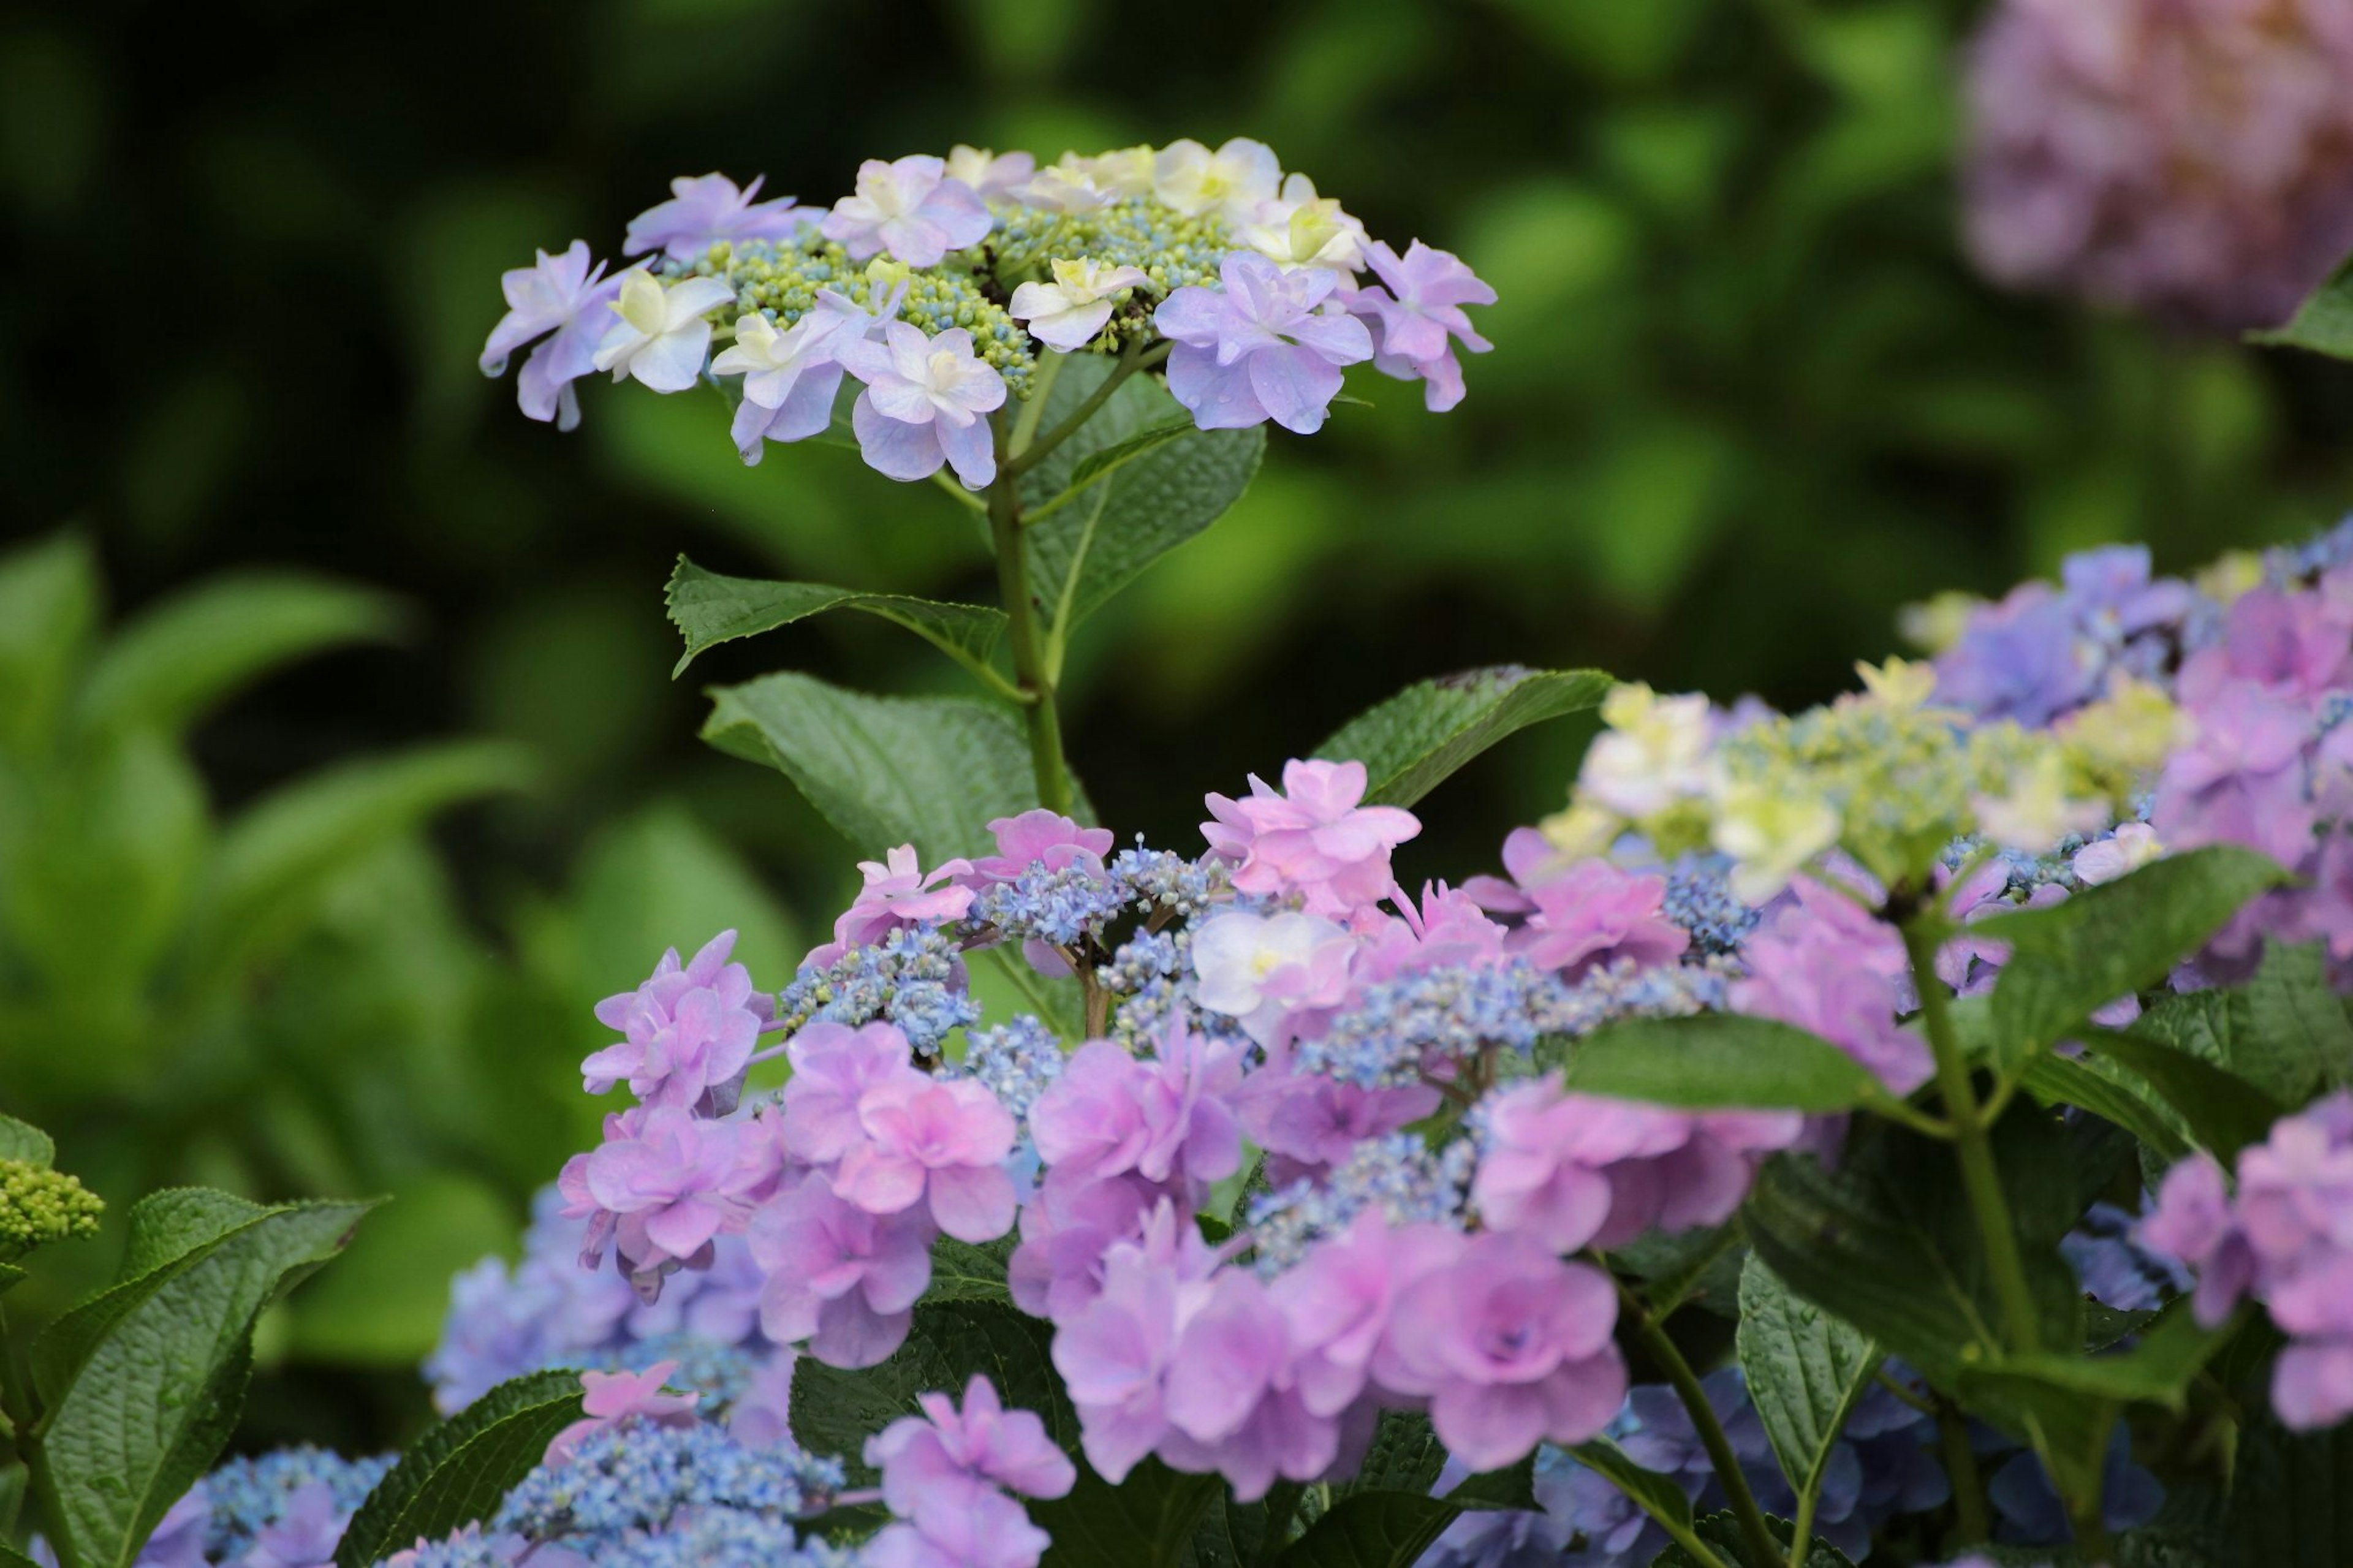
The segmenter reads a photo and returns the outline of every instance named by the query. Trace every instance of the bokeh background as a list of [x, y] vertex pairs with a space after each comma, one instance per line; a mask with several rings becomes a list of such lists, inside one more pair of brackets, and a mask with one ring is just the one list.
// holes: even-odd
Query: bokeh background
[[[1088, 626], [1067, 703], [1076, 767], [1114, 826], [1189, 846], [1204, 789], [1233, 790], [1409, 680], [1475, 664], [1594, 665], [1662, 686], [1808, 703], [1894, 646], [1896, 608], [1947, 587], [1991, 593], [2099, 541], [2146, 540], [2168, 569], [2316, 528], [2353, 502], [2353, 375], [2325, 362], [2242, 346], [2229, 332], [2000, 291], [1972, 271], [1958, 237], [1959, 52], [1983, 8], [1954, 0], [1207, 0], [1160, 11], [1092, 0], [839, 5], [791, 0], [586, 0], [324, 7], [248, 1], [216, 7], [102, 4], [0, 14], [0, 518], [14, 549], [0, 601], [0, 1105], [50, 1124], [71, 1167], [117, 1204], [158, 1183], [203, 1180], [260, 1196], [395, 1192], [351, 1256], [270, 1321], [244, 1446], [303, 1436], [364, 1451], [424, 1418], [415, 1362], [433, 1339], [452, 1268], [511, 1244], [530, 1190], [591, 1134], [574, 1068], [599, 1037], [587, 1005], [724, 923], [772, 986], [856, 884], [852, 855], [778, 777], [701, 747], [699, 685], [789, 663], [864, 688], [914, 689], [942, 679], [913, 640], [839, 616], [713, 654], [675, 685], [659, 588], [677, 552], [718, 570], [986, 599], [988, 563], [965, 515], [926, 487], [892, 487], [836, 449], [792, 448], [743, 469], [716, 398], [587, 386], [578, 433], [528, 423], [473, 366], [504, 268], [584, 235], [602, 252], [674, 174], [716, 169], [829, 202], [862, 159], [971, 142], [1054, 153], [1186, 136], [1259, 136], [1385, 236], [1453, 248], [1498, 288], [1463, 407], [1431, 418], [1414, 390], [1369, 376], [1318, 438], [1278, 437], [1245, 502]], [[1556, 805], [1585, 733], [1567, 724], [1513, 742], [1434, 796], [1408, 876], [1484, 869], [1504, 829]]]

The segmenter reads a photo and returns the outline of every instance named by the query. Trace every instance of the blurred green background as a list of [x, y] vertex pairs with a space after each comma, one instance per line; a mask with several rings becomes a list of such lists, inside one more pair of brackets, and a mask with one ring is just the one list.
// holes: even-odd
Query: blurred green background
[[[1205, 0], [1163, 12], [1084, 0], [845, 5], [776, 0], [594, 0], [467, 6], [104, 5], [0, 13], [1, 526], [26, 546], [0, 598], [8, 765], [0, 778], [0, 1104], [53, 1126], [64, 1158], [116, 1203], [160, 1181], [206, 1180], [264, 1196], [390, 1190], [404, 1197], [272, 1327], [245, 1442], [302, 1435], [370, 1447], [422, 1416], [413, 1363], [434, 1332], [450, 1268], [510, 1240], [526, 1194], [594, 1125], [571, 1074], [597, 1034], [587, 1005], [724, 923], [771, 986], [856, 884], [851, 855], [779, 778], [700, 747], [696, 684], [673, 685], [659, 588], [679, 551], [714, 569], [986, 599], [988, 563], [957, 508], [815, 447], [739, 466], [716, 398], [587, 386], [580, 432], [531, 424], [473, 366], [505, 268], [583, 235], [603, 254], [673, 174], [715, 168], [822, 203], [846, 189], [859, 160], [969, 142], [1054, 153], [1178, 137], [1259, 136], [1386, 237], [1453, 248], [1500, 289], [1463, 407], [1433, 418], [1414, 389], [1368, 374], [1315, 440], [1277, 437], [1253, 492], [1087, 629], [1066, 705], [1077, 769], [1114, 826], [1190, 846], [1204, 789], [1233, 790], [1409, 680], [1482, 662], [1599, 666], [1662, 686], [1810, 702], [1892, 646], [1895, 606], [1948, 586], [1993, 593], [2089, 542], [2140, 538], [2171, 568], [2327, 523], [2353, 498], [2347, 370], [1993, 292], [1959, 258], [1953, 201], [1957, 52], [1978, 8], [1951, 0]], [[1517, 741], [1446, 786], [1400, 868], [1410, 878], [1484, 869], [1504, 829], [1556, 805], [1584, 732], [1566, 725]], [[944, 682], [919, 644], [840, 616], [709, 656], [697, 683], [790, 664], [870, 689]]]

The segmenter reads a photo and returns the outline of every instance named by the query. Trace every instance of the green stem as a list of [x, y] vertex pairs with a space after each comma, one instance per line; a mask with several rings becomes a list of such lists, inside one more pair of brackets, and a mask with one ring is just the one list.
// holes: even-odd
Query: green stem
[[2039, 1320], [1988, 1133], [1989, 1121], [1978, 1101], [1968, 1061], [1951, 1023], [1949, 997], [1935, 969], [1935, 956], [1942, 934], [1940, 920], [1930, 910], [1904, 922], [1903, 933], [1920, 1001], [1923, 1024], [1931, 1048], [1962, 1174], [1964, 1191], [1983, 1246], [1989, 1274], [2003, 1314], [2011, 1350], [2030, 1352], [2040, 1348]]
[[[1016, 479], [1036, 466], [1045, 457], [1084, 425], [1128, 377], [1164, 360], [1172, 345], [1165, 342], [1147, 350], [1141, 339], [1130, 343], [1113, 370], [1070, 414], [1042, 436], [1010, 454], [1003, 463], [1001, 478]], [[1030, 405], [1042, 407], [1042, 393], [1032, 395]]]
[[1970, 1442], [1966, 1418], [1950, 1402], [1939, 1398], [1934, 1407], [1956, 1510], [1954, 1538], [1945, 1542], [1949, 1553], [1989, 1540], [1990, 1523], [1981, 1477]]
[[1045, 665], [1027, 572], [1018, 477], [1004, 452], [1006, 431], [999, 425], [995, 435], [1000, 447], [998, 474], [987, 491], [987, 514], [1002, 604], [1008, 617], [1007, 636], [1024, 710], [1039, 805], [1066, 816], [1071, 811], [1072, 798], [1059, 722], [1054, 682]]
[[81, 1568], [79, 1552], [59, 1526], [66, 1516], [56, 1479], [41, 1450], [37, 1409], [10, 1340], [5, 1309], [0, 1309], [0, 1399], [14, 1427], [13, 1439], [18, 1459], [25, 1465], [30, 1491], [56, 1539], [50, 1544], [63, 1568]]
[[1783, 1568], [1783, 1554], [1744, 1475], [1727, 1436], [1696, 1374], [1664, 1330], [1624, 1282], [1614, 1278], [1623, 1313], [1629, 1314], [1647, 1352], [1667, 1374], [1700, 1436], [1718, 1479], [1725, 1487], [1753, 1563], [1767, 1568]]
[[1031, 445], [1048, 403], [1050, 394], [1069, 355], [1065, 353], [1049, 350], [1039, 369], [1029, 396], [1016, 419], [1008, 447], [1008, 457], [1018, 458]]

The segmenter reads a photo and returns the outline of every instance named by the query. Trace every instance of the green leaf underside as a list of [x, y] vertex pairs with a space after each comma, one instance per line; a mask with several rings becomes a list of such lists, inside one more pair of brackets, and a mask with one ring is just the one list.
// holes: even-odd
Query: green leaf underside
[[1996, 984], [1991, 1008], [1996, 1027], [2010, 1060], [2039, 1050], [2077, 1029], [2091, 1014], [2116, 999], [2154, 986], [2254, 896], [2281, 883], [2286, 876], [2273, 861], [2241, 848], [2216, 846], [2162, 858], [2111, 883], [2085, 889], [2058, 905], [1993, 917], [1971, 928], [1984, 938], [2010, 942], [2013, 950]]
[[2048, 1352], [2010, 1355], [2000, 1366], [1973, 1371], [1964, 1377], [1964, 1386], [1981, 1384], [1995, 1387], [2021, 1382], [2037, 1383], [2051, 1389], [2117, 1403], [2148, 1402], [2178, 1411], [2183, 1407], [2189, 1382], [2230, 1337], [2228, 1329], [2206, 1330], [2198, 1325], [2185, 1300], [2180, 1300], [2140, 1327], [2138, 1341], [2127, 1351], [2098, 1355], [2063, 1355]]
[[1736, 1014], [1711, 1013], [1683, 1017], [1627, 1019], [1608, 1025], [1570, 1045], [1566, 1068], [1566, 1085], [1574, 1091], [1690, 1108], [1788, 1108], [1825, 1115], [1887, 1098], [1883, 1086], [1860, 1063], [1826, 1040], [1779, 1022]]
[[55, 1156], [54, 1142], [40, 1128], [0, 1112], [0, 1159], [12, 1160], [44, 1169], [52, 1167]]
[[1003, 611], [986, 606], [931, 601], [907, 595], [870, 593], [817, 584], [733, 577], [708, 572], [681, 555], [665, 592], [669, 617], [684, 637], [686, 647], [671, 672], [680, 676], [700, 654], [719, 644], [764, 633], [832, 609], [858, 610], [889, 621], [918, 635], [969, 668], [984, 668], [1007, 623]]
[[2123, 1070], [2095, 1058], [2081, 1060], [2048, 1054], [2032, 1061], [2021, 1076], [2021, 1084], [2044, 1106], [2074, 1106], [2100, 1117], [2128, 1132], [2168, 1163], [2187, 1153], [2191, 1146], [2170, 1110], [2150, 1101], [2145, 1082], [2122, 1083]]
[[1115, 1486], [1081, 1461], [1077, 1484], [1065, 1498], [1029, 1504], [1031, 1520], [1053, 1538], [1040, 1568], [1176, 1568], [1184, 1562], [1197, 1531], [1226, 1488], [1219, 1476], [1177, 1473], [1155, 1458], [1146, 1458]]
[[498, 1385], [416, 1441], [354, 1513], [335, 1555], [336, 1568], [364, 1568], [423, 1539], [438, 1539], [494, 1512], [507, 1492], [540, 1463], [551, 1440], [581, 1415], [581, 1384], [575, 1372], [552, 1371], [525, 1375]]
[[1495, 743], [1531, 725], [1597, 706], [1615, 684], [1609, 676], [1595, 670], [1554, 671], [1498, 665], [1415, 684], [1353, 719], [1314, 750], [1317, 758], [1364, 762], [1367, 771], [1366, 804], [1412, 805], [1450, 775]]
[[[1736, 1519], [1730, 1512], [1718, 1512], [1694, 1521], [1694, 1531], [1728, 1568], [1763, 1568], [1753, 1562]], [[1841, 1552], [1818, 1535], [1810, 1543], [1803, 1568], [1853, 1568], [1852, 1562]], [[1653, 1562], [1652, 1568], [1697, 1568], [1696, 1560], [1679, 1545], [1672, 1545]], [[1792, 1522], [1767, 1514], [1766, 1524], [1786, 1552], [1793, 1533]]]
[[[1068, 633], [1163, 554], [1207, 529], [1242, 496], [1266, 447], [1264, 429], [1198, 431], [1155, 376], [1139, 374], [1126, 380], [1076, 434], [1051, 451], [1020, 481], [1024, 509], [1038, 520], [1024, 533], [1031, 592], [1044, 611], [1050, 640], [1058, 646]], [[1098, 386], [1113, 367], [1105, 356], [1078, 353], [1064, 362], [1048, 395], [1040, 427], [1050, 428]]]
[[1441, 1497], [1431, 1497], [1427, 1490], [1350, 1489], [1274, 1560], [1279, 1568], [1409, 1568], [1463, 1511], [1525, 1510], [1535, 1506], [1532, 1487], [1533, 1459], [1504, 1470], [1472, 1475]]
[[233, 1429], [250, 1368], [250, 1333], [259, 1312], [340, 1249], [371, 1204], [322, 1204], [262, 1208], [223, 1194], [184, 1189], [152, 1195], [132, 1209], [131, 1241], [116, 1284], [58, 1319], [32, 1347], [34, 1381], [47, 1405], [43, 1449], [60, 1482], [59, 1506], [47, 1523], [89, 1564], [128, 1564], [166, 1509], [207, 1468]]
[[1752, 1255], [1742, 1275], [1736, 1346], [1746, 1385], [1786, 1478], [1801, 1498], [1816, 1492], [1837, 1439], [1883, 1359], [1876, 1344], [1864, 1333], [1792, 1293], [1763, 1260]]
[[1602, 1475], [1651, 1516], [1680, 1527], [1690, 1527], [1694, 1518], [1690, 1501], [1680, 1484], [1672, 1478], [1640, 1466], [1613, 1441], [1602, 1436], [1574, 1447], [1567, 1450], [1580, 1462]]
[[[1943, 1387], [1953, 1387], [1961, 1370], [2000, 1354], [2000, 1314], [1947, 1145], [1882, 1122], [1859, 1126], [1835, 1173], [1807, 1155], [1778, 1155], [1765, 1166], [1743, 1215], [1755, 1250], [1791, 1290], [1867, 1334]], [[1992, 1130], [1995, 1152], [2046, 1344], [2073, 1345], [2081, 1342], [2081, 1300], [2074, 1276], [2056, 1247], [2077, 1217], [2070, 1145], [2048, 1111], [2015, 1105]]]
[[2137, 1031], [2114, 1032], [2091, 1030], [2081, 1037], [2086, 1048], [2107, 1057], [2142, 1079], [2181, 1119], [2198, 1142], [2228, 1163], [2242, 1148], [2267, 1138], [2272, 1123], [2284, 1113], [2284, 1108], [2257, 1087], [2236, 1075], [2160, 1039], [2145, 1037]]
[[1009, 708], [965, 699], [878, 697], [849, 691], [795, 672], [781, 672], [712, 691], [714, 706], [702, 736], [722, 751], [779, 769], [855, 847], [878, 858], [889, 847], [913, 842], [927, 866], [954, 856], [987, 853], [994, 841], [987, 822], [1018, 813], [1037, 804], [1031, 760], [1020, 721]]
[[2247, 331], [2245, 341], [2262, 345], [2295, 347], [2339, 359], [2353, 359], [2353, 258], [2339, 265], [2282, 328]]

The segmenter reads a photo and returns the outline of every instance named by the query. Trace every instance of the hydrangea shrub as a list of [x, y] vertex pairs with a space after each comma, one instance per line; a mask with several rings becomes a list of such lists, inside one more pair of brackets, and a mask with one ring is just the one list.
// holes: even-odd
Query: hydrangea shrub
[[[47, 1328], [3, 1405], [56, 1562], [288, 1568], [710, 1563], [888, 1568], [1546, 1563], [1709, 1568], [1930, 1562], [2341, 1562], [2336, 1496], [2353, 1473], [2353, 528], [2176, 580], [2129, 547], [2090, 552], [1995, 604], [1942, 600], [1909, 618], [1928, 658], [1859, 666], [1860, 689], [1795, 715], [1572, 671], [1482, 669], [1415, 686], [1235, 794], [1208, 793], [1198, 843], [1156, 846], [1102, 826], [1065, 757], [1053, 700], [1071, 625], [1240, 493], [1271, 424], [1311, 434], [1362, 362], [1451, 406], [1484, 285], [1446, 252], [1387, 247], [1261, 144], [1240, 140], [1037, 160], [974, 151], [870, 163], [829, 209], [704, 175], [631, 224], [617, 273], [580, 245], [512, 274], [484, 369], [522, 352], [523, 411], [568, 429], [593, 370], [666, 393], [714, 385], [746, 462], [774, 443], [831, 439], [894, 479], [933, 482], [985, 524], [1004, 594], [997, 607], [678, 569], [668, 595], [687, 654], [838, 607], [881, 616], [926, 639], [976, 681], [976, 698], [877, 698], [786, 671], [712, 691], [712, 743], [784, 773], [864, 852], [861, 889], [790, 976], [752, 974], [723, 931], [595, 1007], [612, 1037], [579, 1070], [610, 1113], [541, 1196], [522, 1258], [466, 1270], [427, 1374], [446, 1421], [401, 1456], [353, 1461], [301, 1449], [208, 1469], [229, 1429], [253, 1315], [334, 1247], [356, 1213], [164, 1193], [138, 1207], [122, 1283]], [[1447, 775], [1519, 728], [1595, 707], [1603, 723], [1558, 814], [1504, 837], [1494, 866], [1409, 889], [1395, 864]], [[25, 1249], [89, 1229], [90, 1204], [29, 1128], [1, 1123], [0, 1287]]]

